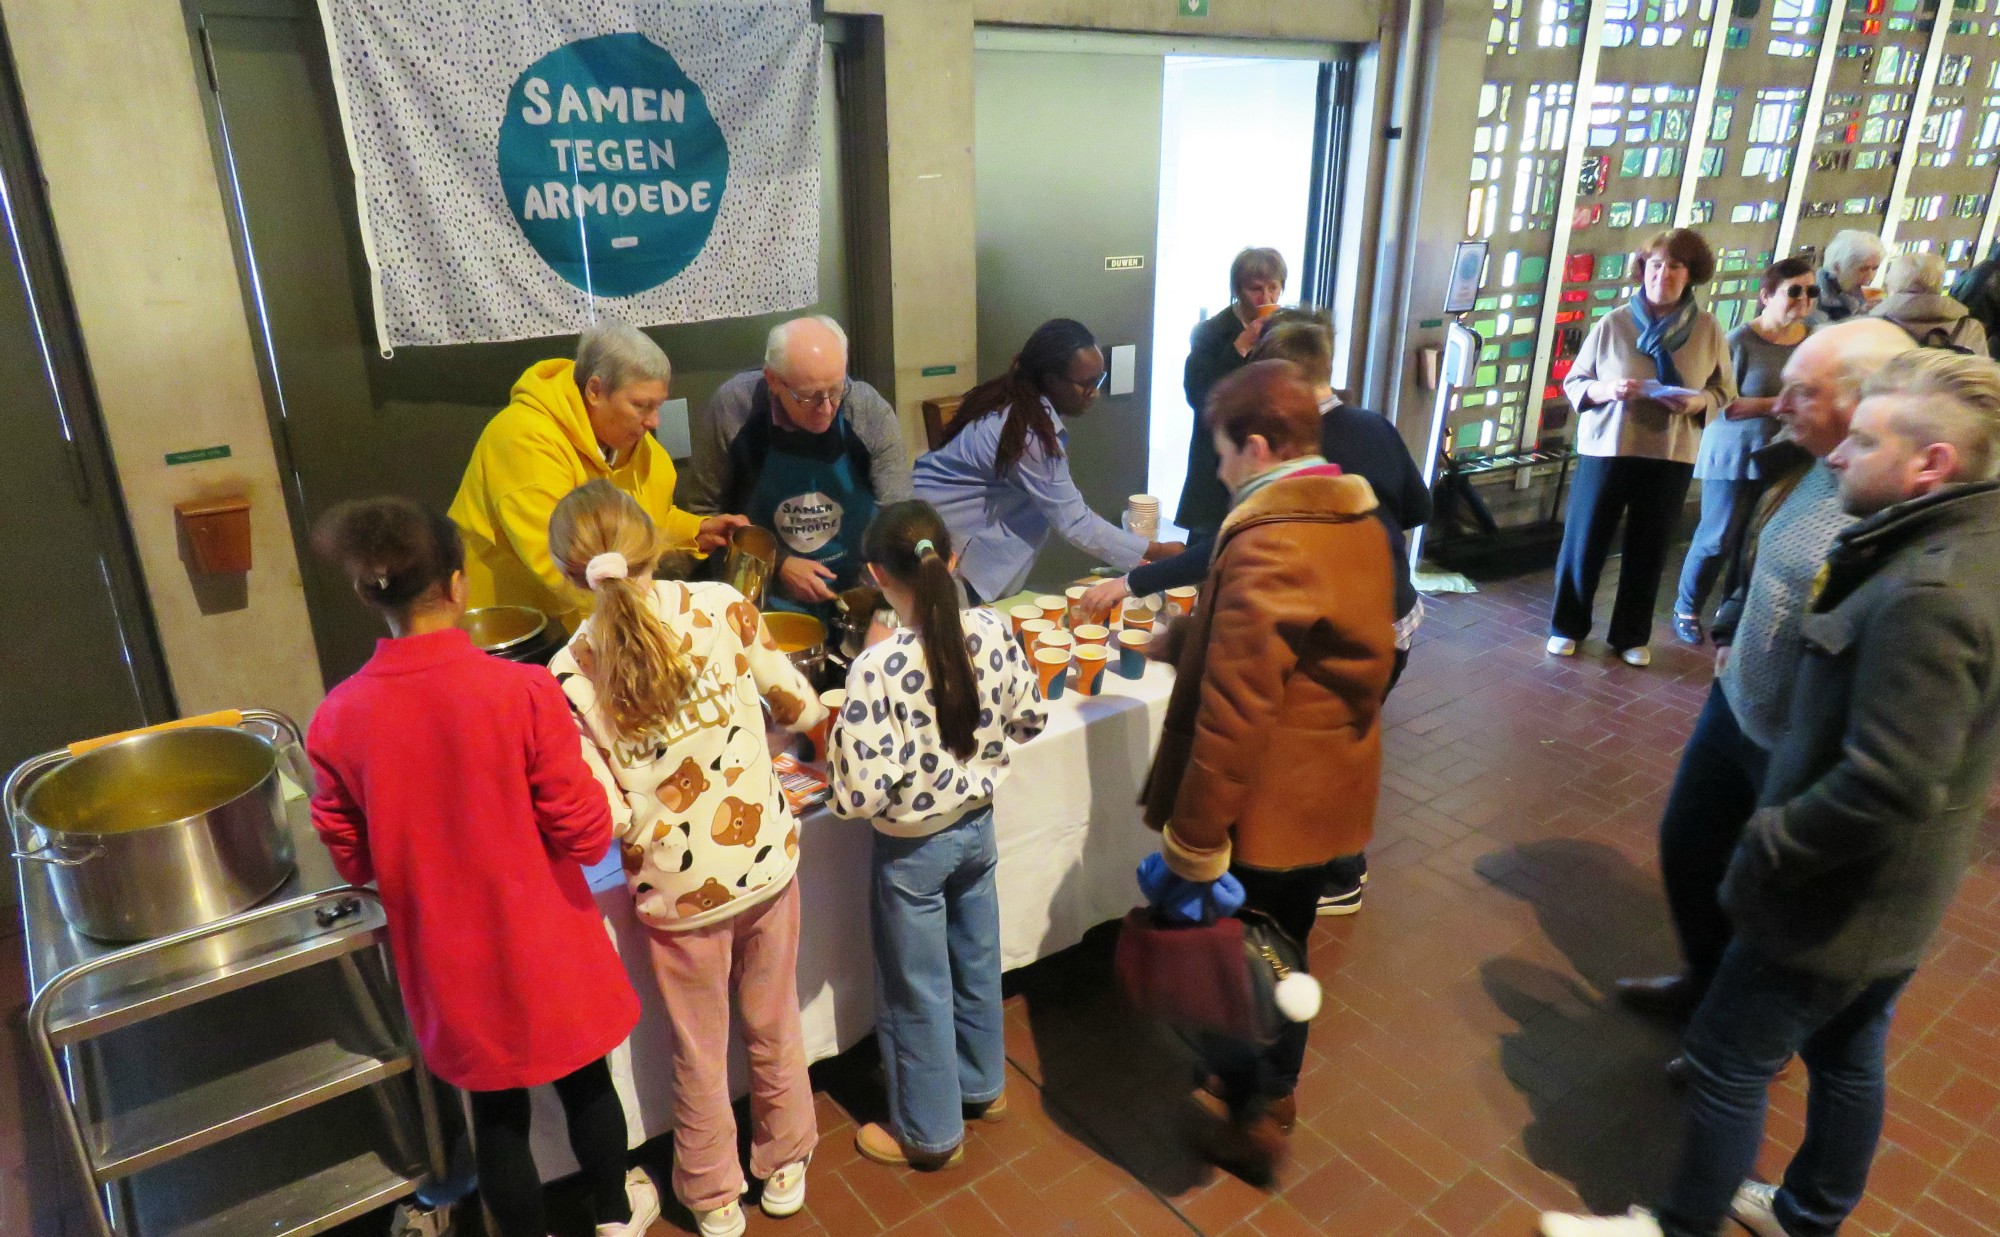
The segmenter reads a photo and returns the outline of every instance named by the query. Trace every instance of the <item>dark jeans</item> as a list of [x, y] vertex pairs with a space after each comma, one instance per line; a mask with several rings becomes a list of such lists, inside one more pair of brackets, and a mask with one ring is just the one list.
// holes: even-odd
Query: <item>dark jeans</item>
[[1768, 1087], [1792, 1056], [1799, 1055], [1809, 1071], [1806, 1136], [1788, 1166], [1776, 1199], [1776, 1214], [1789, 1237], [1832, 1237], [1862, 1198], [1883, 1123], [1885, 1096], [1885, 1047], [1895, 1002], [1911, 973], [1871, 981], [1833, 979], [1782, 968], [1739, 941], [1731, 945], [1687, 1033], [1685, 1051], [1690, 1067], [1689, 1119], [1681, 1159], [1669, 1196], [1657, 1215], [1667, 1237], [1714, 1237], [1740, 1183], [1750, 1175], [1762, 1140]]
[[1742, 734], [1719, 681], [1713, 684], [1683, 753], [1660, 824], [1660, 860], [1666, 896], [1688, 975], [1699, 988], [1707, 987], [1731, 939], [1731, 924], [1718, 899], [1719, 887], [1745, 827], [1756, 808], [1770, 754]]
[[[1288, 1023], [1274, 1044], [1262, 1047], [1208, 1037], [1198, 1046], [1210, 1069], [1222, 1082], [1225, 1097], [1239, 1116], [1255, 1115], [1270, 1101], [1293, 1094], [1305, 1059], [1309, 1023]], [[1317, 917], [1318, 900], [1329, 879], [1333, 863], [1279, 871], [1232, 866], [1231, 873], [1244, 887], [1247, 907], [1267, 913], [1304, 951]]]
[[1753, 481], [1712, 479], [1701, 481], [1700, 520], [1684, 560], [1679, 579], [1675, 614], [1700, 618], [1724, 565], [1726, 548], [1739, 537], [1754, 507], [1751, 497], [1758, 489]]
[[[530, 1148], [530, 1097], [527, 1089], [469, 1092], [480, 1195], [499, 1229], [498, 1237], [547, 1237], [542, 1185]], [[601, 1058], [553, 1082], [564, 1111], [571, 1148], [582, 1170], [598, 1223], [625, 1222], [631, 1215], [625, 1188], [627, 1145], [625, 1116], [605, 1059]]]
[[1607, 638], [1613, 649], [1624, 650], [1650, 644], [1653, 614], [1673, 534], [1692, 476], [1692, 465], [1646, 458], [1584, 456], [1577, 461], [1572, 477], [1568, 513], [1556, 568], [1556, 591], [1550, 623], [1550, 635], [1582, 640], [1590, 633], [1595, 593], [1621, 517], [1625, 522], [1620, 573]]

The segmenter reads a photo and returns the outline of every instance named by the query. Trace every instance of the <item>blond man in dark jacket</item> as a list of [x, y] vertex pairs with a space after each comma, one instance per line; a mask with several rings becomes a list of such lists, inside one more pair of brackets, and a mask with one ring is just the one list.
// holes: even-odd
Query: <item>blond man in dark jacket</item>
[[[1173, 874], [1192, 882], [1212, 882], [1228, 872], [1242, 883], [1249, 906], [1267, 913], [1304, 947], [1331, 861], [1360, 853], [1372, 836], [1381, 762], [1380, 707], [1395, 660], [1395, 590], [1390, 545], [1367, 480], [1341, 472], [1318, 455], [1320, 420], [1317, 396], [1289, 362], [1254, 362], [1216, 386], [1205, 413], [1233, 504], [1222, 524], [1202, 598], [1167, 644], [1178, 675], [1145, 797], [1145, 821], [1162, 832], [1161, 850]], [[1269, 1050], [1214, 1060], [1210, 1091], [1268, 1162], [1279, 1154], [1296, 1111], [1292, 1097], [1306, 1048], [1306, 1023], [1295, 1023]]]
[[[1736, 932], [1686, 1034], [1690, 1109], [1683, 1153], [1662, 1207], [1614, 1218], [1545, 1214], [1544, 1237], [1713, 1237], [1726, 1213], [1759, 1237], [1832, 1237], [1861, 1201], [1884, 1119], [1886, 1044], [1897, 998], [1926, 952], [1974, 855], [2000, 748], [2000, 481], [2000, 367], [1989, 360], [1925, 349], [1895, 357], [1868, 382], [1845, 441], [1829, 456], [1845, 511], [1861, 519], [1837, 537], [1808, 602], [1786, 724], [1771, 755], [1758, 808], [1735, 851], [1720, 893]], [[1779, 1184], [1747, 1180], [1760, 1151], [1768, 1086], [1795, 1053], [1810, 1074], [1805, 1133]]]

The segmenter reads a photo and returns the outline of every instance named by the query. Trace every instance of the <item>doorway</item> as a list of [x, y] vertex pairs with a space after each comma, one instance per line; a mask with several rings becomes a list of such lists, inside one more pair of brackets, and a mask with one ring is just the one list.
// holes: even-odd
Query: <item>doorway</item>
[[[1346, 110], [1334, 106], [1324, 84], [1352, 55], [1340, 46], [981, 28], [975, 43], [975, 158], [978, 265], [978, 380], [1002, 373], [1031, 330], [1050, 317], [1074, 317], [1092, 330], [1106, 354], [1111, 380], [1088, 414], [1067, 425], [1072, 476], [1093, 511], [1116, 522], [1133, 493], [1156, 494], [1168, 516], [1176, 509], [1195, 417], [1183, 393], [1182, 371], [1193, 326], [1227, 305], [1229, 261], [1249, 244], [1279, 248], [1291, 271], [1287, 302], [1312, 285], [1307, 265], [1332, 270], [1334, 247], [1309, 245], [1308, 236], [1322, 219], [1313, 203], [1340, 200], [1342, 161], [1323, 157], [1346, 140]], [[1061, 541], [1051, 541], [1034, 568], [1029, 583], [1043, 590], [1073, 581], [1099, 565]]]
[[1276, 248], [1291, 272], [1284, 303], [1295, 303], [1306, 283], [1307, 237], [1315, 192], [1315, 136], [1320, 110], [1321, 61], [1197, 55], [1164, 58], [1159, 165], [1157, 264], [1153, 310], [1152, 371], [1147, 492], [1161, 497], [1161, 510], [1169, 516], [1178, 508], [1197, 411], [1185, 397], [1182, 376], [1192, 330], [1231, 303], [1228, 270], [1236, 253], [1251, 246]]

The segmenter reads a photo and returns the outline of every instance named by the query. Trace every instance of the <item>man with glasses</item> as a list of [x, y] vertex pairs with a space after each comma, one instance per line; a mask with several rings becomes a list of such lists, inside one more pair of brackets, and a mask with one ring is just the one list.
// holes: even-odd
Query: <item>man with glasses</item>
[[826, 617], [836, 593], [857, 583], [860, 573], [859, 541], [877, 506], [911, 497], [911, 470], [896, 412], [874, 388], [847, 376], [848, 348], [843, 329], [829, 317], [813, 316], [783, 322], [769, 333], [763, 369], [736, 375], [715, 392], [698, 429], [685, 497], [691, 511], [739, 511], [777, 537], [779, 558], [770, 604]]
[[[1896, 356], [1916, 348], [1908, 335], [1886, 321], [1864, 317], [1823, 328], [1800, 343], [1783, 366], [1781, 387], [1773, 411], [1785, 432], [1755, 455], [1762, 493], [1731, 557], [1724, 584], [1729, 593], [1713, 626], [1720, 670], [1683, 753], [1660, 825], [1661, 876], [1685, 966], [1672, 976], [1617, 981], [1619, 998], [1634, 1008], [1681, 1019], [1692, 1013], [1709, 987], [1733, 934], [1719, 900], [1722, 877], [1757, 804], [1770, 754], [1783, 731], [1802, 640], [1801, 623], [1814, 582], [1837, 535], [1854, 520], [1841, 506], [1837, 477], [1824, 461], [1846, 437], [1864, 382]], [[1667, 1068], [1678, 1081], [1685, 1069], [1678, 1057]]]

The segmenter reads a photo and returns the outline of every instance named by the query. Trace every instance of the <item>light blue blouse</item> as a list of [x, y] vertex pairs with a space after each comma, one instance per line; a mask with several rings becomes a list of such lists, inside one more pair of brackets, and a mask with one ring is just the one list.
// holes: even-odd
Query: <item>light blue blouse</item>
[[985, 415], [941, 448], [920, 457], [913, 468], [913, 492], [939, 511], [961, 556], [958, 574], [987, 602], [1010, 596], [1023, 587], [1036, 559], [1053, 531], [1082, 551], [1123, 572], [1141, 564], [1149, 543], [1092, 512], [1071, 477], [1067, 455], [1067, 432], [1053, 408], [1044, 400], [1065, 454], [1052, 459], [1033, 433], [1007, 478], [996, 478], [994, 464], [1007, 411]]

